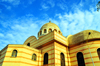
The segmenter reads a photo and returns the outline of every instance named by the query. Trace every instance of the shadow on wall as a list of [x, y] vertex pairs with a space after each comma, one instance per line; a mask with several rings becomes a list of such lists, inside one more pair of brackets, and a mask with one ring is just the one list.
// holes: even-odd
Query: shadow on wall
[[8, 44], [5, 48], [0, 51], [1, 56], [0, 57], [0, 66], [2, 66], [4, 59], [4, 58], [6, 54]]

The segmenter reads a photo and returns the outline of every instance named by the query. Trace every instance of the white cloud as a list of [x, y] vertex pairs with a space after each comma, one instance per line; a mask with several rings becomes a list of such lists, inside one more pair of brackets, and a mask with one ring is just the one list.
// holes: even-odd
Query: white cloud
[[81, 0], [79, 4], [80, 7], [81, 5], [81, 8], [84, 4], [82, 0]]
[[[33, 35], [37, 37], [37, 34], [39, 30], [39, 25], [38, 24], [41, 22], [39, 21], [37, 25], [36, 17], [35, 19], [32, 15], [31, 15], [30, 14], [25, 16], [24, 16], [17, 19], [13, 19], [8, 21], [9, 20], [4, 21], [6, 22], [0, 21], [0, 23], [4, 28], [0, 30], [1, 31], [3, 31], [3, 33], [0, 33], [0, 45], [1, 43], [4, 49], [5, 45], [10, 44], [23, 44], [24, 42], [28, 37]], [[0, 48], [1, 50], [1, 45]]]
[[13, 34], [8, 33], [7, 32], [6, 37], [8, 37], [8, 39], [14, 39], [14, 38]]
[[25, 27], [17, 24], [13, 26], [10, 27], [14, 30], [21, 31], [26, 29], [27, 31], [27, 27]]
[[48, 7], [45, 3], [43, 4], [42, 5], [42, 9], [44, 9], [48, 10], [49, 6]]
[[11, 9], [11, 6], [9, 6], [5, 7], [9, 10]]
[[4, 37], [4, 34], [0, 33], [0, 37]]
[[52, 6], [52, 9], [55, 5], [55, 2], [52, 0], [47, 0], [49, 1], [44, 1], [41, 3], [42, 9], [39, 10], [45, 9], [46, 10], [47, 10], [51, 8]]
[[11, 6], [5, 5], [4, 6], [9, 10], [11, 10]]
[[62, 3], [58, 3], [57, 6], [58, 6], [63, 10], [67, 9], [66, 10], [68, 9], [66, 4]]
[[48, 0], [47, 3], [50, 4], [51, 7], [54, 7], [55, 5], [54, 1], [52, 0]]
[[28, 0], [29, 2], [29, 4], [31, 4], [36, 0]]
[[100, 28], [99, 24], [100, 26], [100, 18], [99, 20], [100, 14], [99, 16], [100, 12], [92, 11], [93, 12], [89, 11], [85, 10], [87, 11], [82, 11], [78, 9], [73, 13], [70, 12], [69, 14], [67, 13], [66, 13], [63, 15], [59, 14], [61, 15], [58, 15], [58, 17], [60, 20], [59, 19], [60, 22], [59, 27], [60, 25], [60, 30], [61, 28], [62, 32], [64, 35], [65, 36], [69, 34], [74, 34], [84, 30], [90, 29], [100, 31], [99, 27]]
[[2, 0], [2, 2], [6, 2], [10, 3], [14, 5], [19, 5], [20, 4], [20, 0]]
[[[6, 9], [11, 10], [11, 6], [9, 6], [3, 3], [0, 3], [2, 5], [6, 8]], [[0, 14], [2, 11], [2, 9], [0, 9]]]

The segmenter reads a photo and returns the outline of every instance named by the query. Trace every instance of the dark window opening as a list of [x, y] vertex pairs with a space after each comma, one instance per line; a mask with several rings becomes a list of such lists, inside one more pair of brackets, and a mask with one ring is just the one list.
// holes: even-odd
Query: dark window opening
[[65, 66], [65, 58], [63, 53], [60, 54], [61, 62], [61, 66]]
[[44, 65], [47, 64], [48, 64], [48, 53], [45, 53], [44, 56]]
[[77, 54], [77, 58], [78, 66], [85, 66], [84, 58], [82, 52], [78, 52]]
[[60, 30], [59, 32], [58, 30], [59, 34], [61, 34]]
[[12, 57], [17, 57], [17, 52], [18, 54], [17, 50], [13, 50], [12, 55]]
[[37, 58], [36, 54], [33, 54], [32, 56], [32, 60], [36, 61], [36, 56]]
[[97, 51], [99, 59], [100, 59], [100, 48], [98, 48]]
[[27, 46], [30, 46], [30, 43], [28, 43]]
[[39, 33], [38, 31], [38, 35], [39, 37]]
[[42, 31], [40, 31], [40, 35], [42, 35]]
[[53, 30], [57, 32], [57, 30], [55, 29]]
[[45, 28], [44, 31], [45, 34], [47, 32]]
[[52, 32], [52, 31], [51, 27], [48, 32]]

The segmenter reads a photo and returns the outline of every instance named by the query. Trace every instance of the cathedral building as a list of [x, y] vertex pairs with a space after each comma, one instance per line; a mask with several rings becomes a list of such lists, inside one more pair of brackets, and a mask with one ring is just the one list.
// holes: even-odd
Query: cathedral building
[[85, 30], [76, 34], [72, 35], [68, 35], [67, 37], [63, 36], [62, 33], [57, 25], [51, 22], [49, 22], [43, 25], [38, 33], [38, 39], [34, 36], [29, 36], [23, 44], [9, 44], [0, 51], [0, 66], [100, 66], [100, 32], [93, 30]]

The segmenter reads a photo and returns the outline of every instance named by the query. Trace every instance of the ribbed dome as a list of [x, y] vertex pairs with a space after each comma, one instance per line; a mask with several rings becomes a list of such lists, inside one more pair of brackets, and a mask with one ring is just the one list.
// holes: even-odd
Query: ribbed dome
[[38, 33], [38, 37], [45, 35], [55, 30], [56, 31], [60, 33], [61, 35], [61, 32], [58, 26], [50, 21], [49, 22], [43, 25]]

